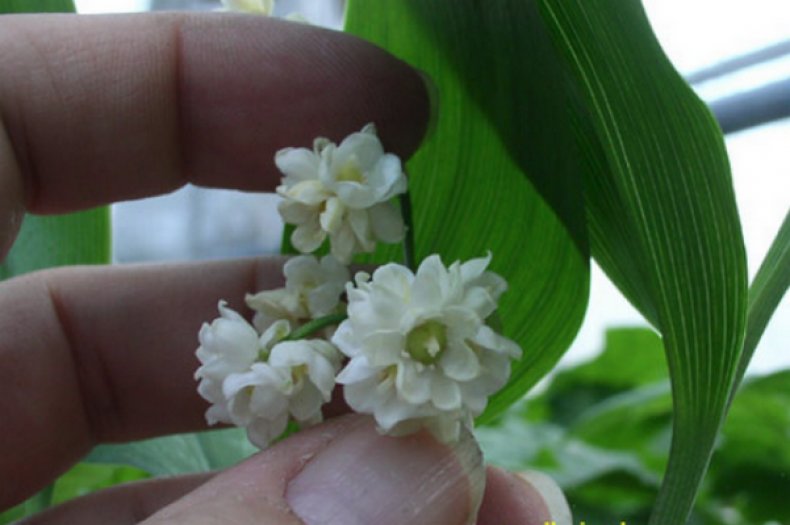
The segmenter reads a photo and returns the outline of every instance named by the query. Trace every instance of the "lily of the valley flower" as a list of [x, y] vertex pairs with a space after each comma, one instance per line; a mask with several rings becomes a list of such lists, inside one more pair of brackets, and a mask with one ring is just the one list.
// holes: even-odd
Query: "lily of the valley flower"
[[334, 346], [323, 340], [282, 341], [290, 332], [289, 322], [285, 320], [274, 321], [261, 336], [242, 316], [220, 302], [219, 309], [221, 316], [210, 324], [204, 324], [199, 333], [200, 346], [196, 353], [201, 365], [194, 376], [201, 381], [197, 392], [212, 404], [205, 414], [209, 424], [223, 422], [246, 428], [250, 441], [262, 449], [283, 432], [290, 418], [303, 425], [310, 425], [321, 421], [321, 406], [330, 400], [336, 374], [340, 367], [341, 356]]
[[293, 327], [303, 322], [335, 313], [341, 308], [340, 297], [350, 276], [347, 268], [330, 255], [324, 257], [319, 261], [315, 256], [307, 255], [295, 257], [286, 262], [283, 269], [286, 280], [285, 288], [263, 291], [246, 297], [246, 304], [257, 313], [252, 322], [258, 330], [262, 332], [278, 319], [288, 319]]
[[222, 4], [227, 11], [250, 13], [265, 15], [269, 16], [272, 14], [274, 7], [274, 0], [222, 0]]
[[491, 256], [445, 267], [437, 255], [424, 260], [415, 274], [404, 266], [391, 264], [379, 268], [370, 276], [361, 272], [356, 275], [356, 286], [348, 285], [348, 319], [339, 326], [331, 341], [351, 360], [337, 377], [337, 382], [343, 384], [346, 401], [357, 412], [373, 414], [381, 430], [397, 436], [425, 426], [441, 440], [450, 441], [457, 439], [462, 424], [467, 424], [484, 410], [488, 397], [502, 387], [508, 379], [511, 359], [521, 354], [517, 344], [495, 332], [485, 321], [494, 311], [506, 284], [500, 276], [486, 270]]
[[355, 253], [374, 251], [377, 241], [392, 243], [400, 241], [404, 233], [403, 221], [398, 208], [391, 200], [397, 195], [405, 193], [407, 186], [400, 159], [395, 154], [385, 153], [372, 124], [368, 124], [359, 132], [352, 134], [342, 141], [339, 146], [325, 139], [316, 139], [312, 150], [304, 148], [286, 148], [275, 155], [275, 164], [285, 176], [277, 191], [284, 199], [278, 209], [285, 222], [296, 225], [291, 241], [295, 248], [304, 253], [314, 252], [329, 236], [331, 254], [347, 265]]

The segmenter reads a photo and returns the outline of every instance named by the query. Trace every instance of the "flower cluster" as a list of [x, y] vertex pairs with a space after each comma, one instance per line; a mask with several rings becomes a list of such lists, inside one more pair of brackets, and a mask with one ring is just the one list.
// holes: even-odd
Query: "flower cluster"
[[403, 237], [404, 223], [391, 198], [407, 190], [399, 158], [384, 151], [371, 124], [337, 144], [318, 138], [312, 150], [288, 148], [277, 153], [275, 163], [285, 176], [278, 191], [284, 198], [278, 210], [286, 221], [297, 225], [291, 241], [297, 249], [314, 252], [328, 237], [331, 254], [319, 259], [309, 254], [292, 258], [284, 265], [285, 287], [246, 296], [246, 304], [255, 312], [251, 323], [220, 302], [220, 317], [200, 329], [197, 356], [202, 364], [196, 373], [199, 393], [212, 404], [205, 415], [210, 423], [223, 422], [245, 427], [252, 442], [262, 448], [282, 433], [290, 420], [305, 426], [321, 421], [321, 406], [329, 400], [336, 383], [342, 385], [345, 401], [355, 411], [373, 415], [381, 432], [399, 436], [427, 427], [440, 441], [457, 441], [462, 425], [467, 425], [486, 408], [487, 399], [508, 381], [511, 360], [521, 355], [517, 344], [493, 331], [489, 321], [507, 284], [499, 275], [487, 270], [491, 256], [445, 266], [437, 254], [426, 258], [415, 272], [400, 264], [386, 264], [370, 274], [358, 271], [352, 283], [346, 265], [356, 253], [374, 250], [377, 241], [394, 242]]
[[346, 402], [357, 412], [373, 414], [381, 430], [396, 435], [410, 433], [420, 426], [427, 426], [443, 441], [457, 440], [461, 423], [468, 423], [485, 409], [488, 397], [504, 386], [509, 376], [511, 359], [520, 356], [520, 349], [514, 342], [497, 334], [486, 324], [486, 319], [495, 311], [498, 298], [506, 288], [504, 280], [494, 273], [485, 271], [491, 257], [445, 267], [436, 254], [424, 260], [415, 274], [401, 265], [389, 264], [376, 270], [372, 276], [360, 272], [355, 278], [356, 286], [348, 285], [348, 319], [340, 325], [331, 341], [351, 360], [336, 378], [344, 387]]
[[314, 252], [329, 236], [331, 254], [347, 265], [355, 253], [374, 251], [377, 242], [394, 243], [402, 240], [404, 232], [403, 220], [396, 205], [391, 201], [394, 196], [407, 192], [407, 184], [400, 160], [396, 155], [384, 152], [373, 125], [369, 124], [359, 132], [351, 134], [339, 146], [323, 138], [316, 139], [312, 150], [304, 148], [289, 148], [279, 151], [275, 157], [275, 163], [285, 176], [277, 191], [283, 198], [278, 208], [285, 222], [296, 226], [291, 238], [292, 245], [302, 253]]
[[322, 339], [286, 340], [292, 331], [312, 319], [340, 308], [339, 297], [348, 278], [348, 271], [329, 256], [320, 261], [310, 255], [292, 259], [285, 265], [286, 287], [247, 296], [247, 304], [257, 312], [252, 325], [221, 301], [219, 305], [220, 316], [210, 324], [204, 324], [199, 333], [200, 345], [196, 353], [201, 365], [194, 376], [201, 381], [197, 392], [212, 405], [205, 414], [209, 424], [223, 422], [246, 428], [251, 442], [263, 449], [284, 431], [290, 418], [302, 425], [310, 425], [321, 421], [321, 406], [330, 400], [342, 357], [334, 345]]

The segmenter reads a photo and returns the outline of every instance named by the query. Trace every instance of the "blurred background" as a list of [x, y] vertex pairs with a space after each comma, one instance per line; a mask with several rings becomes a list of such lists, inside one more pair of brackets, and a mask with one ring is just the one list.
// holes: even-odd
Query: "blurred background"
[[[712, 0], [647, 0], [643, 1], [657, 35], [669, 57], [701, 97], [710, 104], [726, 132], [735, 188], [744, 228], [750, 272], [753, 277], [790, 205], [790, 3], [785, 0], [758, 0], [747, 2]], [[220, 258], [275, 253], [279, 248], [282, 225], [276, 212], [277, 196], [204, 189], [189, 186], [166, 196], [117, 204], [113, 209], [114, 259], [119, 262]], [[608, 326], [641, 325], [645, 322], [595, 266], [587, 318], [571, 350], [566, 355], [561, 365], [566, 367], [585, 360], [604, 347], [603, 334]], [[750, 374], [790, 367], [790, 297], [785, 297], [767, 330], [750, 367]], [[210, 10], [220, 8], [220, 0], [77, 0], [80, 13], [133, 12], [153, 10]], [[299, 12], [313, 24], [341, 28], [344, 0], [278, 0], [275, 16]]]

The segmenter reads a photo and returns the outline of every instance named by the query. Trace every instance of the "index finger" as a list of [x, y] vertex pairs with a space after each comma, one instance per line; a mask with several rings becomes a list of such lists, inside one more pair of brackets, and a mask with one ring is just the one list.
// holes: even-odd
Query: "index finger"
[[36, 15], [0, 17], [0, 120], [0, 153], [14, 152], [0, 157], [0, 189], [8, 196], [21, 178], [26, 208], [35, 213], [57, 213], [169, 191], [186, 183], [252, 190], [272, 190], [278, 179], [272, 160], [275, 151], [285, 146], [308, 145], [315, 135], [338, 139], [370, 122], [375, 122], [388, 149], [405, 156], [413, 151], [422, 137], [429, 110], [424, 86], [416, 71], [374, 46], [341, 33], [254, 16], [219, 14], [149, 14], [113, 16]]

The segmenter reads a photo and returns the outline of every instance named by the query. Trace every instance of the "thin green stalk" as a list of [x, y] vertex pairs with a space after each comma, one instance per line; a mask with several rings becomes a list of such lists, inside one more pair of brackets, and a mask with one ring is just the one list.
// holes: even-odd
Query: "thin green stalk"
[[331, 314], [311, 321], [291, 332], [283, 341], [291, 341], [303, 339], [328, 326], [338, 324], [348, 318], [345, 313], [340, 313], [338, 314]]
[[404, 258], [404, 262], [409, 269], [416, 272], [416, 265], [414, 245], [414, 231], [412, 217], [412, 208], [409, 191], [400, 196], [400, 205], [405, 228], [405, 236], [403, 242]]

